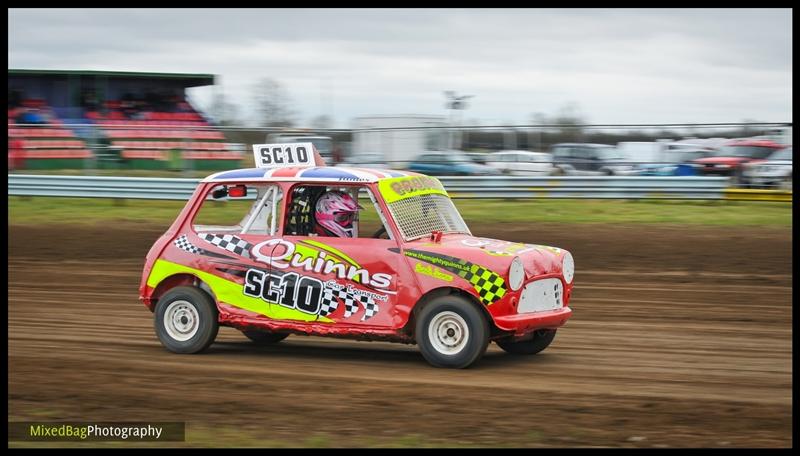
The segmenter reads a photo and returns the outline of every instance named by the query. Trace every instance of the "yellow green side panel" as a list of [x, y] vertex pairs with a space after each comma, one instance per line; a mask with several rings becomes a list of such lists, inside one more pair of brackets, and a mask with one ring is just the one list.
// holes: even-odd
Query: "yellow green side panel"
[[154, 288], [166, 278], [179, 273], [186, 273], [196, 276], [208, 285], [218, 300], [234, 306], [278, 320], [296, 320], [305, 321], [334, 322], [330, 318], [320, 317], [285, 307], [275, 303], [269, 303], [261, 299], [250, 297], [243, 294], [243, 285], [225, 279], [207, 272], [164, 260], [159, 259], [155, 262], [147, 281], [147, 285]]

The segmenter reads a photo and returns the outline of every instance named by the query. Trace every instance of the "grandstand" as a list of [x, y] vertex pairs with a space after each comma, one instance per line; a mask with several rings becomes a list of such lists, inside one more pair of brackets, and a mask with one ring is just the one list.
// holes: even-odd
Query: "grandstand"
[[236, 168], [244, 155], [242, 145], [227, 143], [224, 134], [212, 126], [204, 116], [191, 105], [185, 94], [186, 88], [214, 85], [214, 76], [206, 74], [150, 73], [130, 72], [9, 69], [8, 125], [9, 139], [9, 167], [13, 169], [98, 168], [163, 169], [190, 169], [207, 170]]

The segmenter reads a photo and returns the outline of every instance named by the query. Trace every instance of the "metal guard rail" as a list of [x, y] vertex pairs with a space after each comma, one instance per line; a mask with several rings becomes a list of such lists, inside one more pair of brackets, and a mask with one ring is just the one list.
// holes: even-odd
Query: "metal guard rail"
[[[728, 177], [699, 177], [695, 176], [675, 177], [643, 176], [578, 176], [540, 177], [494, 176], [488, 177], [471, 176], [467, 177], [439, 177], [452, 198], [537, 198], [636, 199], [748, 199], [748, 191], [737, 190], [735, 198], [730, 197], [729, 181]], [[84, 197], [131, 199], [188, 200], [201, 179], [121, 177], [32, 175], [8, 174], [8, 196]], [[752, 192], [755, 200], [791, 201], [791, 193], [761, 190]]]

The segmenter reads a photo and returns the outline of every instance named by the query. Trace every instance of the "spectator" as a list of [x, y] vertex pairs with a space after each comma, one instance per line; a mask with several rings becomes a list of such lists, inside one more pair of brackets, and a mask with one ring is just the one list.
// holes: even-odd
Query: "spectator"
[[26, 107], [21, 109], [15, 121], [20, 124], [47, 124], [48, 122], [44, 116], [39, 109]]

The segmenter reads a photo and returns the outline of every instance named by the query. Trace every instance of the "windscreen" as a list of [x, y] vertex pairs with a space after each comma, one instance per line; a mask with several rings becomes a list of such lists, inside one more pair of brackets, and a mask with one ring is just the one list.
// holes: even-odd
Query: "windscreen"
[[449, 197], [441, 194], [424, 194], [398, 200], [387, 205], [405, 241], [409, 241], [429, 235], [432, 231], [440, 231], [444, 233], [456, 233], [471, 234], [465, 223]]

